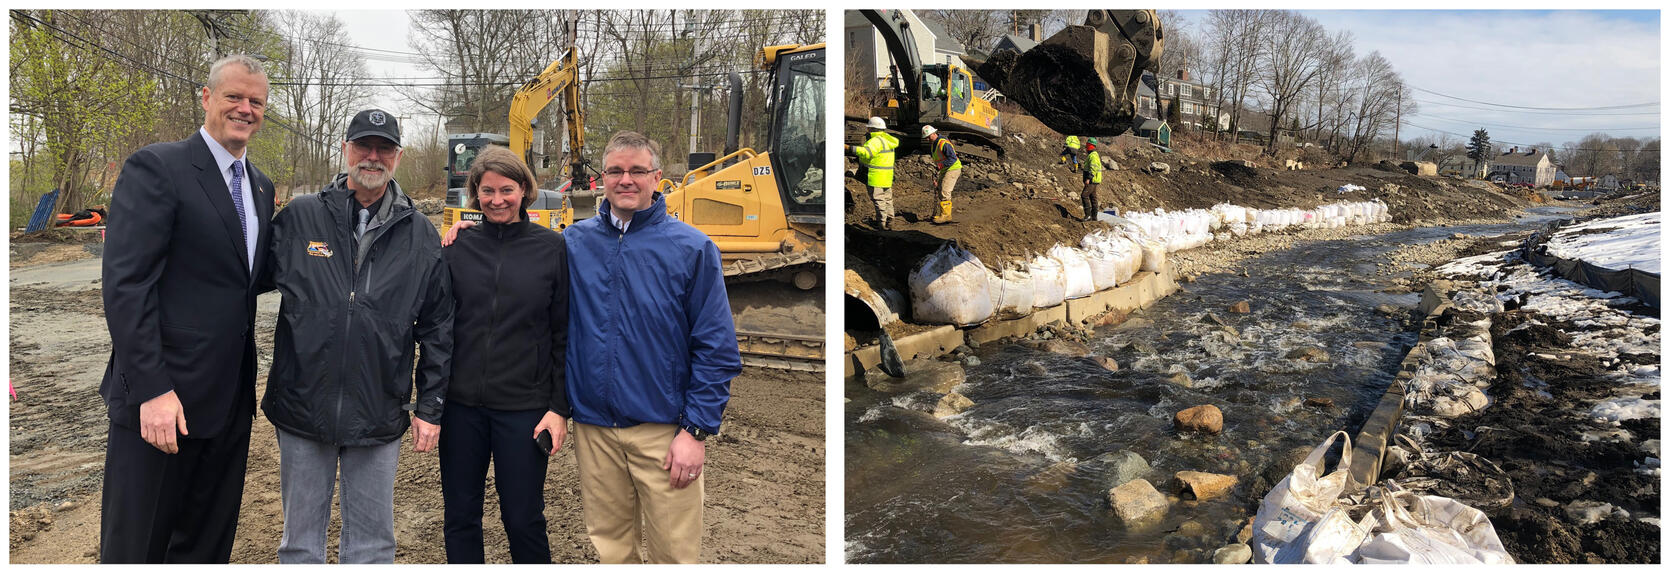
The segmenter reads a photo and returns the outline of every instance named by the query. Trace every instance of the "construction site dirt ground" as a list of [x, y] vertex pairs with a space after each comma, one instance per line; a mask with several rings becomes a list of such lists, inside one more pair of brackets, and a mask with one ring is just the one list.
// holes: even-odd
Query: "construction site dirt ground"
[[[10, 528], [9, 555], [12, 563], [96, 563], [107, 417], [97, 391], [110, 350], [97, 277], [101, 245], [68, 238], [56, 243], [23, 243], [13, 237], [10, 295], [10, 367], [18, 398], [9, 405]], [[823, 374], [749, 368], [734, 380], [722, 434], [709, 441], [702, 561], [729, 563], [819, 563], [825, 559], [825, 391]], [[439, 471], [434, 453], [412, 453], [408, 438], [400, 456], [395, 498], [397, 563], [444, 563]], [[283, 528], [275, 431], [265, 418], [257, 415], [252, 436], [243, 505], [232, 559], [233, 563], [273, 563]], [[546, 509], [553, 559], [560, 563], [595, 563], [596, 555], [585, 532], [573, 449], [566, 447], [552, 458], [546, 483]], [[257, 392], [263, 392], [279, 298], [275, 293], [261, 296], [256, 329], [261, 355]], [[510, 561], [495, 496], [489, 493], [483, 514], [488, 562]], [[333, 557], [340, 522], [333, 519], [330, 542]]]

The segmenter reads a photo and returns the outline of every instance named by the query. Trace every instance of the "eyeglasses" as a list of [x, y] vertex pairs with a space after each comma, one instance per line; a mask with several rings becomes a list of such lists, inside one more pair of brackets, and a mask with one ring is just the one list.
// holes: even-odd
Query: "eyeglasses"
[[642, 179], [652, 174], [661, 171], [657, 169], [653, 170], [635, 169], [630, 170], [611, 169], [603, 171], [603, 176], [608, 179], [618, 180], [624, 175], [630, 175], [635, 179]]
[[350, 146], [358, 153], [365, 155], [391, 156], [400, 151], [400, 146], [387, 143], [373, 145], [356, 140], [349, 142]]

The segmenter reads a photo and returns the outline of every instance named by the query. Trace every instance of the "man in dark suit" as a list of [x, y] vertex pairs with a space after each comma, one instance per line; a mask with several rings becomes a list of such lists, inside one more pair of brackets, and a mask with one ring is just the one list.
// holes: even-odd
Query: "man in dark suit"
[[113, 351], [100, 389], [110, 420], [102, 497], [101, 561], [107, 563], [227, 563], [230, 557], [242, 494], [254, 406], [256, 357], [253, 327], [258, 275], [267, 257], [274, 192], [272, 182], [248, 163], [247, 144], [262, 124], [270, 85], [259, 61], [236, 54], [214, 62], [201, 96], [206, 115], [202, 129], [184, 141], [149, 145], [128, 157], [113, 190], [103, 267], [103, 298]]

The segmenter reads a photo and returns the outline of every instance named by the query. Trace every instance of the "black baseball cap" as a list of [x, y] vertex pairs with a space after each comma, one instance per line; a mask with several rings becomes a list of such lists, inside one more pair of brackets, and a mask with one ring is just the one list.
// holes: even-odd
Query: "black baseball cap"
[[396, 118], [392, 115], [379, 109], [370, 109], [359, 112], [350, 123], [345, 141], [352, 141], [369, 136], [377, 136], [385, 138], [397, 145], [401, 145], [400, 129]]

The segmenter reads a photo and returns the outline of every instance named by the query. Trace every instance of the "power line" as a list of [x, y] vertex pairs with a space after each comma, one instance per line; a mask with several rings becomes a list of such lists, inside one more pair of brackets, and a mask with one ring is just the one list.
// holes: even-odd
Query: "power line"
[[1496, 109], [1484, 107], [1470, 106], [1446, 102], [1438, 102], [1416, 98], [1415, 101], [1423, 104], [1502, 113], [1534, 114], [1555, 115], [1570, 117], [1626, 116], [1659, 116], [1660, 112], [1655, 111], [1651, 112], [1598, 113], [1575, 113], [1567, 111], [1548, 111], [1514, 110]]
[[1659, 130], [1659, 126], [1645, 127], [1574, 128], [1550, 128], [1509, 125], [1492, 122], [1480, 122], [1472, 120], [1460, 120], [1423, 113], [1418, 113], [1414, 115], [1422, 117], [1428, 117], [1441, 120], [1467, 124], [1488, 123], [1495, 127], [1519, 129], [1545, 131], [1588, 131], [1592, 132], [1621, 131]]
[[1582, 107], [1565, 108], [1561, 107], [1535, 107], [1510, 105], [1467, 99], [1440, 93], [1410, 85], [1409, 87], [1415, 90], [1447, 98], [1485, 105], [1508, 108], [1531, 110], [1577, 111], [1588, 110], [1610, 110], [1657, 106], [1660, 102], [1649, 102], [1645, 103], [1610, 106]]

